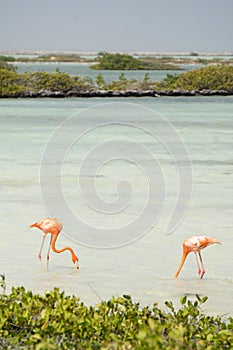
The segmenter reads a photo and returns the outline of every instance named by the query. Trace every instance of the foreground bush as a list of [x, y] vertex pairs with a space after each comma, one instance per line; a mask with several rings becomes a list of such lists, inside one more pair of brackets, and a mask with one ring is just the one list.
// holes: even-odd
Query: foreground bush
[[194, 90], [224, 90], [233, 93], [233, 65], [218, 65], [216, 66], [210, 66], [202, 68], [197, 69], [180, 74], [171, 86], [177, 89]]
[[177, 76], [169, 74], [162, 82], [151, 81], [148, 73], [145, 74], [144, 79], [140, 81], [136, 79], [128, 80], [122, 72], [117, 80], [106, 84], [102, 75], [97, 75], [95, 84], [89, 77], [70, 76], [69, 74], [57, 71], [52, 73], [42, 72], [26, 72], [21, 74], [9, 69], [9, 64], [8, 67], [0, 68], [0, 97], [52, 97], [56, 96], [65, 97], [80, 95], [76, 92], [92, 93], [93, 97], [98, 90], [105, 91], [144, 91], [162, 95], [165, 92], [171, 95], [190, 95], [210, 93], [224, 95], [233, 94], [233, 66], [227, 65], [210, 66], [185, 72]]
[[155, 303], [153, 307], [141, 307], [139, 303], [134, 303], [130, 296], [125, 295], [102, 302], [95, 306], [86, 306], [75, 296], [66, 296], [56, 288], [43, 296], [27, 291], [22, 287], [12, 288], [10, 295], [3, 294], [0, 299], [0, 349], [7, 349], [132, 349], [233, 349], [233, 318], [223, 321], [220, 316], [212, 317], [206, 315], [200, 310], [200, 305], [206, 301], [207, 297], [196, 296], [196, 301], [192, 302], [185, 297], [181, 297], [181, 308], [176, 311], [171, 301], [166, 303], [166, 312], [159, 308]]

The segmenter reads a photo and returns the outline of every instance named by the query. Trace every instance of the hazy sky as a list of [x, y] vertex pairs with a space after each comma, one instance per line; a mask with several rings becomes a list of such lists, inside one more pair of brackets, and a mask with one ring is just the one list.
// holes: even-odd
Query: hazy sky
[[202, 51], [212, 52], [233, 51], [233, 0], [65, 0], [0, 0], [0, 50], [61, 50], [94, 51]]

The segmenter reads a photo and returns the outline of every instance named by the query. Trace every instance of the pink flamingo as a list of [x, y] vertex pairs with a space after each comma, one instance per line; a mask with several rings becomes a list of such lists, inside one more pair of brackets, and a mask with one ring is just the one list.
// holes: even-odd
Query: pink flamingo
[[[175, 278], [177, 278], [182, 268], [187, 256], [190, 252], [194, 252], [196, 257], [197, 264], [198, 270], [198, 277], [202, 279], [205, 273], [205, 269], [203, 263], [201, 255], [201, 250], [212, 244], [216, 243], [221, 244], [221, 242], [214, 238], [210, 238], [206, 236], [193, 236], [183, 242], [183, 253], [181, 261], [177, 271], [174, 277]], [[201, 261], [199, 265], [198, 256], [200, 260]], [[201, 263], [201, 269], [200, 266]]]
[[39, 221], [29, 226], [31, 228], [36, 227], [43, 231], [43, 236], [41, 246], [38, 255], [38, 257], [41, 262], [42, 257], [41, 255], [46, 235], [51, 233], [51, 237], [49, 247], [47, 254], [47, 269], [48, 267], [51, 247], [55, 253], [60, 253], [66, 250], [70, 250], [72, 260], [76, 269], [78, 269], [78, 258], [75, 254], [72, 248], [68, 247], [65, 247], [59, 250], [55, 247], [56, 239], [57, 241], [58, 236], [62, 229], [62, 224], [58, 219], [54, 218], [44, 218]]

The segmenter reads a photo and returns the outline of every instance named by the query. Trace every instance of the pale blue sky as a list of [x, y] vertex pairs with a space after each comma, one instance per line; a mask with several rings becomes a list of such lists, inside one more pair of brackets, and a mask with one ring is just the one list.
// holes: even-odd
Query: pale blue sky
[[42, 0], [38, 1], [32, 0], [0, 0], [0, 50], [51, 50], [106, 51], [200, 51], [212, 52], [233, 51], [233, 22], [232, 18], [233, 12], [233, 0], [227, 0], [114, 0]]

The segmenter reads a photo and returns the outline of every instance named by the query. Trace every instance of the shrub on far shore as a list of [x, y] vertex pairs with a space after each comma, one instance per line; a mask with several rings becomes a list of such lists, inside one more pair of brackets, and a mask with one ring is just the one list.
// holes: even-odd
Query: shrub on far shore
[[103, 70], [137, 70], [141, 68], [142, 66], [139, 60], [130, 55], [117, 53], [115, 54], [105, 52], [101, 54], [100, 54], [98, 58], [98, 63], [94, 65], [91, 66], [92, 69]]

